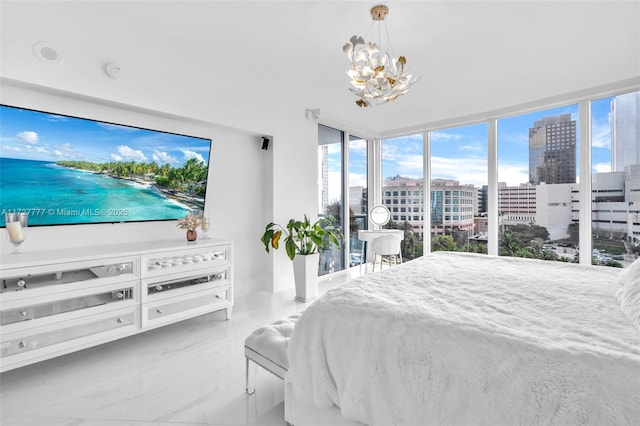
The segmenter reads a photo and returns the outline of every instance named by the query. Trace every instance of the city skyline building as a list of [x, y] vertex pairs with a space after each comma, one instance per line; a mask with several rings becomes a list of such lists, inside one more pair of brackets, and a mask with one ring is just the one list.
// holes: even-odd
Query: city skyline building
[[[474, 228], [474, 214], [477, 207], [477, 191], [475, 186], [470, 184], [460, 184], [458, 180], [444, 179], [432, 179], [430, 191], [431, 211], [431, 234], [442, 235], [454, 229], [472, 232]], [[424, 235], [424, 197], [423, 180], [398, 176], [385, 179], [383, 185], [382, 202], [391, 211], [391, 218], [394, 222], [401, 223], [408, 222], [412, 227], [414, 234], [421, 240]]]
[[610, 116], [611, 134], [611, 172], [624, 172], [626, 166], [640, 164], [640, 92], [633, 92], [627, 94], [616, 96], [611, 101], [611, 112]]
[[533, 127], [529, 128], [529, 183], [535, 185], [542, 183], [550, 184], [567, 183], [576, 183], [576, 121], [571, 119], [571, 114], [567, 113], [547, 117], [534, 121]]

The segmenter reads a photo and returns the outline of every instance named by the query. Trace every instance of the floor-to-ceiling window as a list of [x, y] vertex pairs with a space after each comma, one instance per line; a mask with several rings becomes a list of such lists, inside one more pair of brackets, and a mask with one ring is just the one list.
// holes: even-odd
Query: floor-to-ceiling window
[[431, 251], [466, 251], [487, 253], [487, 207], [486, 198], [488, 173], [487, 150], [487, 127], [486, 122], [474, 125], [444, 129], [430, 132], [431, 154], [430, 162], [431, 168]]
[[[326, 128], [327, 137], [320, 142], [321, 173], [321, 192], [326, 199], [320, 212], [325, 215], [331, 200], [343, 199], [346, 186], [349, 194], [348, 221], [337, 221], [342, 228], [364, 229], [369, 191], [379, 191], [381, 201], [392, 213], [388, 227], [406, 229], [403, 258], [410, 259], [422, 255], [424, 240], [432, 236], [431, 249], [487, 252], [487, 244], [495, 249], [490, 237], [497, 238], [499, 255], [569, 262], [589, 262], [603, 266], [625, 267], [640, 254], [640, 120], [639, 91], [605, 98], [586, 100], [574, 104], [497, 118], [497, 180], [489, 181], [489, 166], [494, 161], [486, 154], [494, 149], [494, 131], [487, 131], [494, 119], [471, 126], [453, 127], [380, 140], [380, 159], [374, 170], [366, 170], [367, 159], [363, 156], [366, 143], [363, 139], [348, 135], [349, 146], [344, 141], [348, 133]], [[352, 231], [349, 246], [354, 256], [347, 259], [350, 264], [358, 263], [359, 243]], [[580, 127], [580, 117], [588, 117], [588, 110], [591, 114], [591, 138], [580, 138], [581, 131], [586, 135], [589, 128]], [[365, 173], [381, 177], [379, 187], [366, 188]], [[344, 183], [332, 197], [328, 188], [330, 175]], [[425, 192], [424, 164], [428, 164], [431, 187]], [[428, 158], [425, 158], [423, 135], [429, 135]], [[580, 176], [591, 184], [585, 192]], [[430, 233], [423, 228], [426, 217], [430, 223]], [[592, 167], [580, 167], [581, 161], [590, 161]], [[496, 224], [488, 226], [493, 213], [497, 218]], [[581, 209], [581, 203], [591, 204], [591, 210]], [[349, 170], [346, 185], [342, 170]], [[498, 230], [489, 236], [491, 226]], [[430, 210], [425, 217], [425, 210], [430, 203]], [[469, 219], [469, 207], [474, 218]]]
[[[341, 229], [344, 233], [343, 209], [344, 203], [343, 184], [344, 180], [343, 165], [344, 132], [319, 124], [318, 129], [318, 217], [322, 220], [321, 226]], [[344, 244], [340, 248], [327, 244], [320, 252], [319, 276], [339, 271], [344, 269]]]
[[421, 133], [381, 141], [381, 149], [382, 203], [390, 210], [391, 220], [385, 227], [405, 230], [405, 237], [402, 243], [402, 256], [406, 260], [421, 256], [423, 252], [424, 222], [424, 165], [423, 135]]
[[579, 201], [578, 170], [578, 104], [498, 119], [498, 185], [499, 255], [525, 257], [553, 260], [576, 261], [578, 245], [577, 235], [574, 231], [578, 225]]
[[[591, 101], [592, 177], [592, 194], [591, 198], [592, 218], [592, 263], [615, 267], [623, 267], [629, 265], [640, 252], [640, 92], [633, 92]], [[575, 225], [573, 232], [578, 232]]]
[[367, 164], [367, 139], [350, 134], [348, 144], [348, 185], [349, 201], [348, 205], [349, 223], [349, 266], [359, 265], [362, 251], [362, 243], [357, 237], [358, 230], [365, 230], [369, 227], [367, 218], [368, 212]]

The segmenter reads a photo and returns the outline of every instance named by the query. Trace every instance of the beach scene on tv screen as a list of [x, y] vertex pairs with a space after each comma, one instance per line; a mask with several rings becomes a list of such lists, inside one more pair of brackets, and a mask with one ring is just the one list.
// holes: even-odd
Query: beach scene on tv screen
[[211, 141], [206, 139], [25, 109], [2, 105], [0, 109], [0, 224], [5, 226], [5, 213], [29, 213], [28, 226], [149, 221], [178, 219], [195, 210], [204, 210]]

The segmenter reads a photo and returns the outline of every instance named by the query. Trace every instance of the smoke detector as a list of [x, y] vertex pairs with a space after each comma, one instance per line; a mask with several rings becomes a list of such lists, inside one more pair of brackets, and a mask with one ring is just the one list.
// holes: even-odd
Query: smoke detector
[[56, 47], [51, 44], [47, 42], [42, 41], [37, 43], [33, 47], [33, 52], [36, 57], [42, 62], [56, 65], [60, 65], [64, 60], [63, 55], [58, 51]]
[[107, 75], [113, 79], [117, 79], [119, 75], [120, 71], [120, 66], [114, 63], [107, 63], [104, 68]]

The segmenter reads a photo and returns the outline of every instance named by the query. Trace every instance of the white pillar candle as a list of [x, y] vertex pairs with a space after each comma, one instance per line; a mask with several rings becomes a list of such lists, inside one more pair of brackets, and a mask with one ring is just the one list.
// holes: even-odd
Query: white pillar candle
[[6, 229], [8, 233], [10, 241], [13, 243], [20, 243], [24, 241], [24, 236], [22, 231], [21, 222], [6, 222]]

